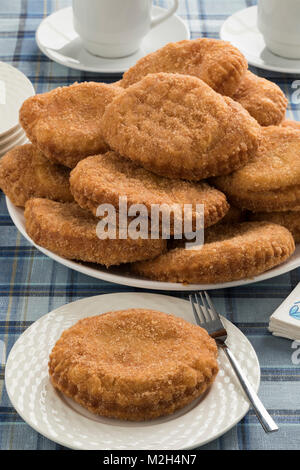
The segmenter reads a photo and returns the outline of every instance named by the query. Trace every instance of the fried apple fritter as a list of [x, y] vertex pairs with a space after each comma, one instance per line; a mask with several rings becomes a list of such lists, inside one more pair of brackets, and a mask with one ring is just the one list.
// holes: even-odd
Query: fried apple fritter
[[232, 95], [237, 89], [242, 77], [247, 69], [247, 61], [240, 51], [229, 43], [221, 40], [206, 38], [199, 38], [192, 40], [185, 40], [174, 43], [170, 43], [157, 51], [150, 54], [142, 58], [124, 74], [123, 78], [120, 85], [126, 88], [140, 80], [145, 76], [149, 74], [161, 72], [172, 73], [195, 76], [201, 79], [217, 92], [226, 95]]
[[298, 211], [275, 212], [257, 213], [253, 213], [248, 216], [249, 220], [260, 221], [266, 221], [281, 225], [287, 228], [292, 234], [296, 243], [300, 243], [300, 210]]
[[294, 241], [291, 233], [282, 226], [266, 222], [245, 222], [237, 225], [218, 224], [205, 230], [205, 244], [197, 249], [187, 249], [180, 247], [173, 249], [151, 261], [134, 263], [131, 268], [132, 272], [153, 280], [193, 284], [204, 283], [223, 283], [256, 276], [282, 263], [291, 256], [295, 249]]
[[300, 132], [293, 129], [286, 128], [279, 126], [270, 126], [262, 129], [260, 144], [257, 152], [252, 161], [230, 175], [225, 176], [230, 180], [232, 188], [253, 191], [265, 191], [274, 190], [298, 184], [300, 180]]
[[35, 198], [27, 201], [25, 208], [26, 231], [35, 243], [65, 258], [101, 264], [106, 266], [117, 265], [138, 260], [149, 259], [159, 255], [166, 249], [166, 241], [161, 239], [154, 240], [150, 239], [140, 239], [134, 240], [130, 238], [124, 239], [109, 239], [111, 238], [102, 239], [98, 238], [96, 230], [99, 220], [86, 211], [82, 209], [75, 203], [60, 203], [44, 199]]
[[205, 330], [182, 319], [172, 315], [148, 309], [130, 309], [110, 312], [100, 315], [82, 319], [70, 328], [64, 331], [52, 350], [49, 362], [49, 376], [54, 387], [95, 414], [131, 421], [143, 421], [170, 414], [183, 407], [205, 392], [213, 382], [218, 372], [217, 357], [218, 353], [216, 343]]
[[235, 94], [231, 97], [236, 101], [240, 103], [257, 121], [262, 126], [278, 125], [283, 121], [287, 106], [287, 100], [284, 94], [276, 84], [270, 81], [256, 75], [249, 71], [248, 70], [242, 79], [239, 87]]
[[[179, 180], [172, 180], [158, 176], [142, 168], [113, 152], [109, 152], [104, 155], [89, 157], [80, 162], [72, 172], [70, 178], [71, 190], [75, 199], [80, 206], [89, 210], [95, 215], [100, 204], [111, 204], [118, 209], [120, 197], [126, 197], [128, 206], [135, 204], [144, 204], [150, 217], [151, 213], [152, 204], [165, 205], [169, 207], [162, 207], [162, 214], [175, 204], [180, 205], [180, 216], [184, 220], [182, 212], [185, 204], [190, 204], [192, 208], [191, 218], [194, 230], [197, 213], [196, 204], [204, 204], [204, 223], [205, 227], [215, 224], [225, 215], [229, 207], [224, 194], [204, 183], [195, 183]], [[175, 227], [171, 226], [172, 234]], [[185, 217], [188, 218], [188, 212]]]
[[289, 128], [292, 128], [300, 131], [300, 122], [298, 121], [291, 120], [289, 119], [285, 119], [281, 124], [281, 126]]
[[221, 179], [223, 180], [216, 183], [216, 186], [226, 194], [230, 203], [242, 209], [246, 209], [255, 212], [291, 211], [300, 211], [300, 185], [297, 185], [272, 191], [256, 191], [236, 190], [232, 188], [229, 180]]
[[253, 160], [243, 167], [229, 175], [217, 177], [213, 179], [213, 184], [227, 195], [234, 205], [254, 211], [274, 211], [297, 210], [297, 206], [300, 206], [300, 188], [299, 184], [300, 176], [300, 132], [294, 129], [280, 126], [270, 126], [262, 129], [262, 136], [259, 148]]
[[261, 128], [242, 106], [231, 99], [220, 95], [198, 78], [176, 74], [159, 73], [150, 75], [128, 88], [108, 105], [104, 114], [102, 124], [102, 131], [105, 139], [112, 149], [157, 174], [171, 178], [199, 180], [215, 175], [226, 174], [246, 164], [253, 156], [257, 149]]
[[39, 148], [41, 152], [51, 160], [71, 168], [75, 167], [78, 161], [88, 156], [102, 152], [108, 149], [103, 139], [100, 128], [105, 106], [123, 91], [120, 87], [103, 83], [86, 82], [84, 83], [76, 83], [70, 86], [57, 88], [49, 92], [28, 98], [23, 104], [20, 110], [20, 122], [31, 142]]
[[36, 147], [31, 144], [26, 144], [15, 148], [8, 152], [0, 161], [0, 187], [9, 198], [13, 204], [20, 207], [24, 207], [27, 200], [34, 197], [42, 197], [63, 202], [69, 202], [73, 200], [70, 190], [69, 179], [70, 171], [66, 168], [60, 165], [54, 163], [47, 159]]

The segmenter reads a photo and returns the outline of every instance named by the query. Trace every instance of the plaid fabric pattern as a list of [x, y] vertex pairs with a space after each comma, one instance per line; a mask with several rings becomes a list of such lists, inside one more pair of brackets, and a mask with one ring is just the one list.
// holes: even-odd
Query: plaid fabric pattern
[[[4, 386], [4, 359], [21, 333], [39, 317], [64, 304], [84, 297], [106, 293], [136, 291], [135, 289], [94, 279], [68, 269], [45, 256], [30, 245], [15, 228], [7, 212], [4, 196], [0, 190], [0, 357], [2, 361], [0, 373], [0, 449], [62, 449], [62, 447], [38, 434], [25, 423], [11, 405]], [[251, 410], [240, 423], [224, 435], [200, 449], [299, 449], [300, 440], [300, 368], [292, 363], [291, 341], [273, 337], [267, 330], [269, 316], [290, 292], [300, 280], [300, 268], [280, 277], [256, 284], [211, 292], [217, 309], [237, 325], [249, 339], [257, 352], [261, 367], [261, 384], [259, 395], [280, 427], [279, 432], [269, 435], [265, 434]], [[111, 82], [118, 78], [113, 76], [82, 72], [66, 68], [51, 61], [39, 51], [35, 41], [35, 32], [42, 19], [56, 10], [70, 5], [71, 1], [63, 0], [2, 0], [0, 4], [0, 59], [17, 67], [30, 78], [38, 94], [62, 85], [68, 85], [75, 81], [93, 80]], [[187, 21], [193, 38], [201, 36], [216, 37], [224, 20], [235, 11], [254, 5], [256, 1], [246, 0], [181, 0], [178, 13]], [[292, 81], [295, 77], [254, 69], [255, 73], [275, 81], [289, 97], [288, 117], [300, 120], [299, 107], [292, 103]], [[153, 3], [165, 7], [168, 1], [160, 0]], [[166, 294], [184, 297], [181, 293], [166, 292]]]

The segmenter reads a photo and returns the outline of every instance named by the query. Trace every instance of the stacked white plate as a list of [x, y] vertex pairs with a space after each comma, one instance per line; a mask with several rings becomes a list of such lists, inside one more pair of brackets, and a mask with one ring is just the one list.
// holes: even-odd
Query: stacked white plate
[[0, 157], [16, 146], [21, 145], [27, 142], [27, 138], [19, 123], [19, 111], [22, 104], [28, 97], [33, 96], [35, 92], [32, 84], [26, 76], [17, 69], [5, 63], [0, 62]]

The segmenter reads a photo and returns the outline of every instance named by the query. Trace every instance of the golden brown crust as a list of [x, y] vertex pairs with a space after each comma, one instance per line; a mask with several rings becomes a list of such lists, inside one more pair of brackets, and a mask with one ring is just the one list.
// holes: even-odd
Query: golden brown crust
[[230, 203], [242, 209], [246, 209], [255, 212], [292, 211], [296, 211], [300, 210], [300, 185], [293, 186], [281, 189], [270, 191], [260, 191], [256, 192], [252, 191], [246, 191], [233, 189], [229, 181], [222, 180], [222, 181], [215, 182], [216, 186], [227, 195]]
[[260, 127], [242, 106], [230, 99], [214, 92], [211, 88], [198, 78], [176, 74], [159, 73], [150, 75], [128, 88], [108, 105], [104, 114], [102, 125], [103, 135], [112, 149], [157, 174], [171, 178], [179, 178], [193, 180], [200, 180], [210, 176], [229, 173], [245, 164], [250, 160], [257, 149], [260, 132]]
[[69, 179], [69, 170], [63, 166], [53, 163], [49, 160], [35, 147], [31, 144], [27, 144], [15, 148], [7, 153], [0, 161], [0, 187], [3, 191], [16, 206], [24, 207], [27, 200], [33, 197], [43, 197], [54, 200], [64, 202], [69, 202], [73, 200], [70, 190]]
[[281, 225], [287, 228], [292, 234], [296, 243], [300, 243], [300, 211], [288, 211], [286, 212], [275, 212], [255, 213], [249, 214], [249, 220], [260, 221], [266, 221]]
[[70, 86], [57, 88], [49, 92], [31, 97], [24, 102], [20, 111], [20, 122], [28, 137], [48, 158], [73, 169], [82, 158], [109, 150], [103, 139], [100, 129], [103, 114], [106, 106], [122, 91], [120, 87], [103, 83], [86, 82], [81, 84], [76, 83]]
[[281, 124], [282, 127], [292, 128], [293, 129], [300, 130], [300, 122], [298, 121], [297, 121], [286, 119]]
[[216, 343], [205, 330], [177, 317], [156, 311], [143, 309], [128, 309], [82, 319], [69, 329], [64, 331], [51, 352], [49, 363], [49, 372], [52, 383], [56, 388], [92, 412], [101, 415], [127, 420], [141, 421], [173, 413], [201, 395], [213, 382], [218, 371]]
[[279, 87], [274, 83], [256, 75], [249, 71], [247, 71], [242, 78], [239, 88], [232, 97], [235, 101], [239, 102], [258, 122], [262, 126], [278, 125], [283, 121], [287, 106], [287, 99]]
[[132, 271], [147, 278], [163, 281], [188, 283], [223, 283], [256, 276], [282, 263], [291, 256], [295, 248], [293, 237], [289, 231], [281, 226], [266, 222], [246, 222], [235, 225], [217, 225], [206, 230], [205, 235], [205, 243], [201, 249], [188, 250], [178, 247], [148, 262], [140, 262], [132, 264]]
[[125, 239], [99, 239], [96, 232], [97, 224], [99, 220], [86, 211], [82, 209], [75, 203], [60, 203], [44, 199], [31, 199], [26, 204], [25, 209], [26, 231], [35, 243], [65, 258], [97, 263], [107, 266], [130, 262], [137, 260], [152, 258], [160, 254], [165, 250], [166, 244], [165, 240], [138, 239], [133, 241], [131, 238]]
[[201, 79], [217, 92], [226, 95], [232, 95], [238, 87], [241, 79], [247, 69], [247, 61], [240, 51], [229, 43], [221, 40], [206, 38], [200, 38], [192, 40], [186, 40], [175, 43], [169, 43], [164, 47], [153, 53], [149, 54], [141, 59], [124, 74], [121, 85], [126, 88], [140, 80], [145, 76], [152, 73], [164, 72], [195, 76]]
[[[195, 204], [204, 204], [204, 221], [205, 227], [215, 224], [225, 215], [229, 207], [224, 194], [204, 183], [195, 183], [179, 180], [171, 180], [156, 175], [138, 166], [134, 163], [112, 152], [87, 158], [80, 162], [72, 172], [70, 178], [71, 190], [77, 203], [82, 207], [90, 210], [95, 215], [99, 205], [107, 203], [119, 208], [119, 198], [126, 196], [128, 205], [139, 204], [144, 204], [150, 216], [152, 204], [166, 204], [170, 206], [177, 204], [183, 209], [184, 204], [190, 204], [193, 208], [192, 218], [194, 230], [197, 213]], [[172, 232], [174, 227], [171, 227]]]
[[257, 192], [274, 190], [299, 184], [300, 178], [300, 132], [295, 130], [279, 126], [270, 126], [262, 129], [260, 144], [257, 152], [254, 158], [242, 168], [229, 175], [216, 178], [214, 182], [224, 181], [228, 182], [235, 193], [240, 190], [245, 191], [253, 191]]
[[294, 129], [280, 126], [270, 126], [263, 129], [259, 148], [253, 160], [242, 168], [229, 175], [217, 177], [213, 179], [213, 184], [227, 195], [230, 201], [239, 208], [245, 208], [254, 211], [273, 211], [296, 210], [300, 203], [300, 188], [299, 184], [300, 176], [300, 132]]

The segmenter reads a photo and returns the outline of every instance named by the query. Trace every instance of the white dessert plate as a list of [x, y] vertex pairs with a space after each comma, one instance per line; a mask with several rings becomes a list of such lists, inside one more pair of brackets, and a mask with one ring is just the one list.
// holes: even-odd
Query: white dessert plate
[[79, 272], [98, 279], [123, 285], [154, 290], [177, 291], [185, 291], [218, 289], [239, 286], [261, 281], [275, 277], [288, 272], [300, 266], [300, 243], [296, 248], [294, 255], [283, 264], [253, 278], [224, 283], [214, 284], [192, 284], [186, 285], [179, 283], [164, 282], [147, 280], [130, 274], [122, 268], [108, 269], [99, 265], [93, 264], [82, 263], [65, 259], [54, 253], [35, 244], [31, 238], [27, 234], [25, 227], [24, 213], [23, 209], [18, 208], [12, 204], [10, 200], [6, 197], [8, 211], [14, 223], [23, 236], [40, 251], [54, 260], [67, 267]]
[[13, 141], [2, 147], [0, 147], [0, 156], [2, 156], [4, 155], [15, 147], [17, 146], [24, 145], [24, 144], [29, 142], [29, 141], [24, 131], [20, 133]]
[[[60, 444], [74, 449], [113, 450], [164, 449], [174, 450], [195, 448], [217, 438], [238, 423], [248, 411], [249, 405], [230, 365], [223, 352], [219, 353], [219, 372], [215, 381], [207, 393], [173, 415], [146, 422], [129, 422], [106, 418], [92, 414], [54, 389], [50, 382], [48, 374], [48, 361], [51, 350], [63, 331], [82, 318], [101, 314], [110, 311], [132, 308], [140, 308], [153, 309], [172, 314], [194, 323], [194, 317], [188, 301], [168, 296], [144, 293], [116, 293], [87, 298], [65, 305], [40, 318], [21, 335], [13, 347], [8, 358], [5, 371], [5, 380], [7, 392], [13, 405], [22, 418], [39, 433]], [[227, 319], [223, 318], [228, 334], [228, 344], [239, 359], [239, 363], [257, 392], [260, 380], [260, 369], [256, 353], [247, 338]]]
[[11, 134], [15, 133], [18, 129], [19, 123], [19, 110], [24, 101], [29, 97], [34, 95], [35, 93], [32, 83], [30, 81], [22, 72], [8, 64], [0, 61], [0, 145], [2, 139], [6, 138]]
[[[72, 7], [68, 7], [60, 10], [45, 18], [38, 27], [36, 34], [36, 39], [38, 46], [42, 52], [52, 60], [68, 67], [85, 71], [103, 73], [118, 74], [123, 73], [137, 62], [142, 57], [162, 47], [169, 42], [174, 42], [190, 38], [190, 33], [186, 24], [181, 18], [176, 15], [171, 16], [170, 18], [153, 29], [145, 36], [141, 48], [134, 54], [125, 58], [113, 59], [102, 58], [91, 54], [84, 49], [80, 38], [75, 31], [73, 25], [73, 18]], [[153, 5], [152, 17], [160, 15], [165, 9]]]
[[231, 42], [235, 46], [244, 54], [250, 65], [265, 69], [283, 73], [300, 74], [300, 60], [289, 59], [278, 56], [274, 54], [266, 48], [265, 42], [263, 36], [259, 31], [257, 27], [257, 6], [253, 6], [239, 11], [226, 19], [221, 28], [220, 33], [221, 39]]
[[22, 129], [20, 125], [17, 125], [15, 130], [7, 135], [1, 139], [0, 140], [0, 151], [8, 145], [9, 145], [17, 140], [21, 135], [25, 135], [24, 130]]

